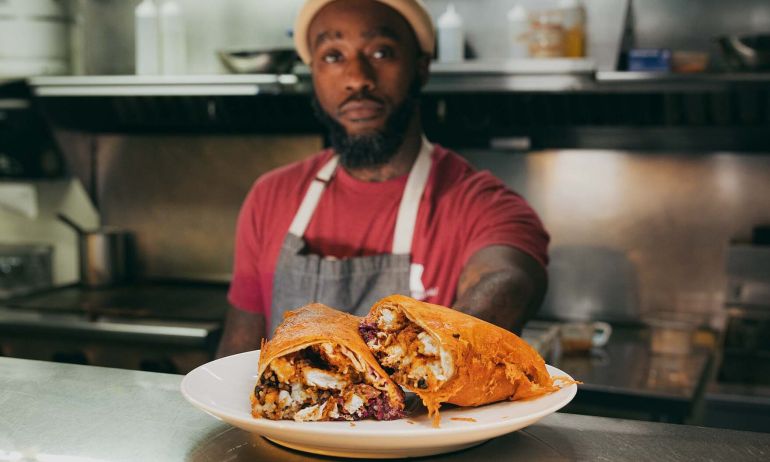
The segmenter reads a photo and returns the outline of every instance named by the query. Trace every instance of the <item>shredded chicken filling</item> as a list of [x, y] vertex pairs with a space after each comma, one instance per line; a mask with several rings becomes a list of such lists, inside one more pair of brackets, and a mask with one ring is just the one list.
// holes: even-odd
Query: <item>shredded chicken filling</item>
[[386, 420], [402, 417], [402, 410], [391, 408], [386, 379], [380, 377], [347, 348], [329, 343], [323, 343], [310, 346], [302, 350], [274, 359], [262, 374], [255, 388], [253, 412], [254, 416], [278, 420], [314, 421], [325, 420], [360, 420], [371, 416], [379, 420]]
[[432, 336], [410, 320], [396, 307], [384, 307], [379, 310], [375, 325], [362, 325], [361, 330], [365, 340], [379, 362], [397, 383], [416, 389], [435, 391], [453, 375], [451, 356], [439, 346], [439, 342]]

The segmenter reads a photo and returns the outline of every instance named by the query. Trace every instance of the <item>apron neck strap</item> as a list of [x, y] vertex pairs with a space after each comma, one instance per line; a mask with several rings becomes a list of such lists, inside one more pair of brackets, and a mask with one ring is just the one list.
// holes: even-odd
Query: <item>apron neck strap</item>
[[[397, 217], [393, 241], [392, 254], [407, 255], [411, 253], [411, 248], [418, 210], [421, 198], [426, 186], [432, 162], [431, 155], [433, 151], [433, 146], [423, 135], [420, 152], [410, 172], [400, 204]], [[303, 236], [315, 211], [326, 185], [332, 179], [340, 157], [335, 155], [321, 168], [312, 182], [289, 228], [289, 233], [299, 237]]]
[[312, 182], [289, 229], [289, 233], [299, 237], [303, 236], [308, 226], [327, 183], [330, 181], [339, 162], [339, 156], [335, 155], [319, 170], [315, 178]]
[[433, 145], [423, 136], [420, 151], [409, 175], [400, 204], [397, 217], [393, 240], [392, 254], [399, 255], [410, 255], [414, 231], [421, 198], [426, 186], [432, 163], [431, 155], [433, 151]]

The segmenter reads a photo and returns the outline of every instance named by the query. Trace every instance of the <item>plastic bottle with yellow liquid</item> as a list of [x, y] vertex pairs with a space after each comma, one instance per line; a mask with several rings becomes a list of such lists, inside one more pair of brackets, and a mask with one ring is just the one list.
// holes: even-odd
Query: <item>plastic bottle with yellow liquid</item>
[[565, 57], [574, 58], [581, 58], [586, 56], [586, 10], [581, 0], [559, 0], [559, 8], [562, 12], [564, 35], [564, 53]]

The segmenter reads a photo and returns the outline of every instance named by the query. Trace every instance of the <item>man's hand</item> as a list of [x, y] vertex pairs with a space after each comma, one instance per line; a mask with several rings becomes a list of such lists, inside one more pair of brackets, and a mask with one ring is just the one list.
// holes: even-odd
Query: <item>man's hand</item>
[[263, 314], [250, 313], [245, 311], [230, 307], [227, 313], [224, 329], [216, 355], [217, 359], [218, 358], [247, 351], [255, 350], [260, 348], [261, 341], [265, 336], [265, 318]]
[[510, 246], [494, 245], [482, 249], [473, 254], [463, 269], [459, 281], [455, 308], [461, 311], [518, 333], [528, 318], [536, 312], [542, 302], [547, 285], [547, 275], [544, 269], [530, 256]]

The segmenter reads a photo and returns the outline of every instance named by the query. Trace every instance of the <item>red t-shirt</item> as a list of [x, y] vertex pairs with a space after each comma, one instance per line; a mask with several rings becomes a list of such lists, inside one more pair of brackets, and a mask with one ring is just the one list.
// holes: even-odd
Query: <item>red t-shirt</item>
[[[435, 145], [430, 176], [419, 208], [412, 246], [412, 263], [424, 265], [422, 280], [428, 302], [449, 306], [455, 301], [456, 288], [462, 268], [473, 253], [488, 245], [508, 245], [523, 251], [545, 267], [549, 237], [538, 217], [524, 199], [509, 189], [488, 171], [477, 171], [457, 154]], [[288, 165], [267, 173], [257, 180], [245, 200], [237, 223], [233, 277], [228, 296], [230, 303], [241, 310], [265, 314], [269, 323], [274, 271], [284, 238], [306, 192], [316, 174], [332, 155], [331, 150], [325, 150], [305, 160]], [[342, 258], [391, 253], [396, 217], [408, 174], [381, 183], [357, 180], [340, 167], [324, 191], [304, 237], [310, 251], [315, 254]]]

